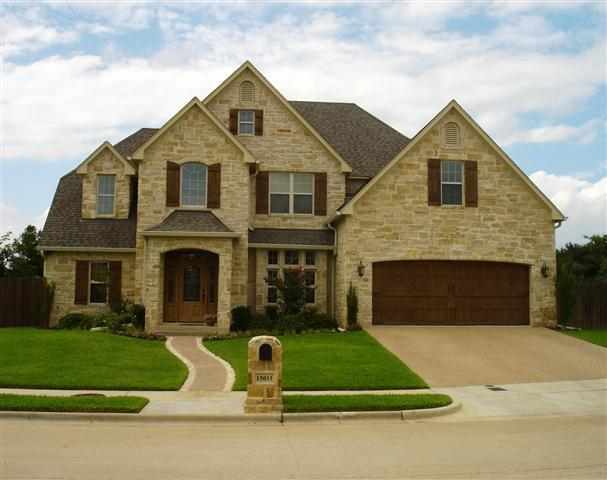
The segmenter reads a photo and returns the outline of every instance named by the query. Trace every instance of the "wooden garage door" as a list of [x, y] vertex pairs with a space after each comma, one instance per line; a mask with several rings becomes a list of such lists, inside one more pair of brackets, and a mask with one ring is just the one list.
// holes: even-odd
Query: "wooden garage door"
[[529, 267], [525, 265], [506, 263], [471, 261], [392, 261], [374, 263], [373, 268], [373, 324], [425, 325], [529, 325]]

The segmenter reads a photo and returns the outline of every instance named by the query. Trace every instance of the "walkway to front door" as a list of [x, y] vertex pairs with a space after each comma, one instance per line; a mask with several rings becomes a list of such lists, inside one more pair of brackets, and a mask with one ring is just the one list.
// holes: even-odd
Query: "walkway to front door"
[[165, 254], [164, 322], [195, 323], [209, 325], [215, 325], [217, 321], [218, 271], [218, 256], [210, 252], [202, 251], [176, 251]]
[[167, 347], [179, 358], [187, 365], [189, 373], [188, 377], [180, 390], [191, 391], [227, 391], [231, 390], [233, 380], [228, 373], [229, 371], [224, 363], [201, 346], [201, 338], [188, 336], [180, 336], [176, 337], [169, 337]]

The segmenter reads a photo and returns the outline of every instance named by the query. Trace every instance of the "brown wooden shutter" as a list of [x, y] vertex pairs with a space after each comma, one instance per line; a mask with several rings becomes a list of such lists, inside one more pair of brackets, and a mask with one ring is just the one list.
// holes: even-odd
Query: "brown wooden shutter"
[[89, 274], [89, 261], [76, 261], [75, 270], [75, 298], [74, 303], [78, 305], [86, 305], [88, 302]]
[[441, 206], [441, 178], [440, 159], [428, 159], [428, 205], [435, 206]]
[[229, 113], [229, 130], [233, 135], [237, 135], [238, 131], [238, 110], [236, 109], [231, 109]]
[[318, 216], [325, 216], [327, 213], [327, 174], [323, 172], [324, 173], [316, 173], [314, 178], [315, 182], [314, 189], [314, 214]]
[[207, 196], [207, 208], [220, 208], [220, 201], [221, 179], [221, 164], [213, 164], [208, 167], [208, 179], [207, 183], [208, 187]]
[[167, 162], [166, 191], [166, 206], [173, 207], [178, 207], [180, 202], [180, 167], [178, 164], [171, 162]]
[[478, 186], [477, 163], [476, 161], [465, 161], [465, 203], [466, 207], [478, 207]]
[[110, 307], [115, 308], [119, 306], [122, 300], [121, 283], [122, 270], [121, 267], [121, 261], [109, 261], [110, 273], [109, 298]]
[[269, 178], [268, 172], [258, 172], [256, 179], [256, 214], [268, 214]]
[[255, 135], [258, 136], [262, 136], [263, 134], [263, 110], [255, 110]]

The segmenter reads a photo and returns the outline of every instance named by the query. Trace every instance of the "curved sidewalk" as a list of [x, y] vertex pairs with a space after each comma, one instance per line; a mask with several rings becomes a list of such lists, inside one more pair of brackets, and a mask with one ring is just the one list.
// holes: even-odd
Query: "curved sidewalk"
[[169, 337], [167, 341], [167, 348], [187, 365], [189, 373], [188, 377], [181, 389], [183, 391], [229, 391], [232, 385], [230, 379], [229, 371], [221, 361], [201, 346], [201, 340], [199, 337], [187, 336], [180, 336], [176, 337]]

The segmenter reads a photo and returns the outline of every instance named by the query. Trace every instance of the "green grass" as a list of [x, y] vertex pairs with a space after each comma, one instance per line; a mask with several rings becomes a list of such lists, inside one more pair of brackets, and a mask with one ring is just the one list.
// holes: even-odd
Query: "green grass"
[[122, 396], [104, 397], [91, 395], [72, 397], [25, 395], [0, 394], [0, 411], [31, 411], [54, 412], [101, 412], [124, 413], [138, 413], [146, 406], [149, 400], [147, 398], [131, 396]]
[[[288, 390], [369, 390], [419, 388], [427, 387], [426, 383], [395, 356], [364, 331], [343, 333], [321, 333], [279, 336], [283, 346], [283, 389]], [[247, 379], [247, 345], [249, 338], [236, 338], [230, 339], [204, 341], [205, 347], [231, 364], [237, 374], [233, 390], [245, 390]]]
[[399, 395], [355, 394], [351, 395], [283, 395], [284, 413], [314, 412], [337, 412], [360, 411], [394, 411], [435, 408], [447, 406], [452, 403], [452, 399], [447, 395], [441, 394], [405, 394]]
[[590, 330], [568, 331], [564, 332], [569, 335], [588, 342], [605, 347], [607, 347], [607, 329], [599, 329], [595, 330]]
[[98, 332], [70, 330], [47, 330], [28, 328], [0, 328], [0, 387], [25, 388], [121, 390], [177, 390], [187, 378], [187, 367], [166, 349], [163, 342], [138, 339]]

